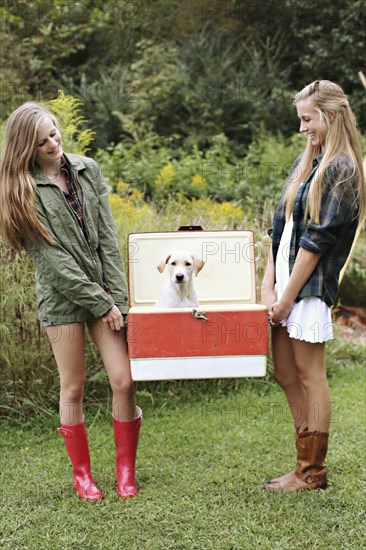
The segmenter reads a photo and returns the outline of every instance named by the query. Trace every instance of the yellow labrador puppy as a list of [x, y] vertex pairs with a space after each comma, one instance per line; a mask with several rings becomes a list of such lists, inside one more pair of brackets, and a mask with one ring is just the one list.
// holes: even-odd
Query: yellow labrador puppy
[[173, 252], [160, 262], [157, 268], [161, 274], [167, 265], [169, 269], [169, 280], [164, 289], [162, 294], [155, 304], [155, 308], [175, 308], [194, 307], [199, 305], [197, 295], [194, 289], [192, 277], [194, 272], [196, 276], [203, 267], [205, 262], [195, 256], [184, 250], [178, 250]]

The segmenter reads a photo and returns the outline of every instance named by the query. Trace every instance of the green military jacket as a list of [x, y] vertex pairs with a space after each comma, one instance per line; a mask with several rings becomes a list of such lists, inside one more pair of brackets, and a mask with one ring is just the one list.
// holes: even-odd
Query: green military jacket
[[[84, 220], [90, 236], [89, 245], [78, 222], [61, 189], [50, 181], [40, 169], [32, 173], [37, 187], [36, 202], [39, 219], [55, 241], [53, 245], [46, 243], [34, 245], [27, 239], [23, 239], [22, 244], [36, 266], [36, 287], [38, 315], [41, 320], [69, 323], [90, 320], [103, 316], [116, 304], [123, 314], [128, 312], [128, 296], [126, 278], [118, 244], [116, 231], [108, 197], [108, 190], [98, 164], [89, 158], [69, 153], [65, 155], [72, 173], [80, 200], [82, 204]], [[103, 289], [103, 281], [109, 286], [110, 294]]]

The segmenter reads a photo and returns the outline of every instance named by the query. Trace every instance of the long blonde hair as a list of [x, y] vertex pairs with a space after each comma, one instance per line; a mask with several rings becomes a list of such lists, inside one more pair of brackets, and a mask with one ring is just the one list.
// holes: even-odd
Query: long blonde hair
[[323, 186], [324, 175], [330, 163], [342, 155], [347, 155], [347, 166], [345, 166], [345, 173], [335, 184], [340, 193], [350, 184], [355, 181], [356, 202], [359, 210], [359, 224], [363, 223], [365, 216], [366, 187], [363, 169], [361, 151], [358, 135], [356, 119], [349, 105], [347, 97], [340, 86], [331, 81], [325, 80], [318, 80], [308, 85], [295, 96], [294, 103], [311, 97], [314, 109], [319, 113], [320, 121], [325, 133], [325, 141], [322, 147], [313, 145], [309, 139], [298, 166], [288, 184], [284, 198], [286, 219], [290, 218], [292, 211], [295, 197], [299, 187], [312, 170], [312, 162], [315, 157], [323, 153], [321, 161], [313, 176], [310, 186], [305, 214], [305, 218], [308, 214], [313, 222], [319, 223]]
[[0, 227], [5, 242], [17, 251], [21, 251], [21, 241], [23, 236], [28, 238], [34, 243], [47, 242], [52, 244], [52, 238], [46, 229], [38, 219], [35, 200], [36, 192], [36, 185], [30, 171], [35, 167], [37, 136], [38, 130], [45, 117], [50, 117], [56, 126], [57, 122], [51, 113], [42, 104], [27, 102], [14, 111], [7, 121], [4, 143], [0, 165], [0, 198], [1, 202], [0, 217]]

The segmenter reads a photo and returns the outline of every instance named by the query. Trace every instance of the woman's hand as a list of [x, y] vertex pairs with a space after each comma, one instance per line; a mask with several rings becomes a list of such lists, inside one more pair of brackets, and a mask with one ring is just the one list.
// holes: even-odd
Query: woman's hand
[[277, 293], [275, 290], [275, 272], [273, 258], [272, 247], [270, 247], [268, 257], [266, 268], [263, 279], [261, 287], [261, 303], [267, 307], [269, 313], [268, 320], [271, 324], [271, 312], [273, 304], [277, 301]]
[[262, 286], [261, 293], [261, 303], [267, 307], [268, 311], [268, 321], [271, 326], [272, 326], [276, 323], [273, 322], [273, 307], [275, 303], [278, 303], [277, 291], [272, 288], [263, 288]]
[[124, 325], [123, 317], [119, 309], [116, 305], [113, 305], [112, 309], [105, 315], [102, 317], [102, 321], [112, 330], [115, 331], [119, 331]]
[[269, 311], [270, 311], [273, 305], [277, 300], [277, 292], [272, 288], [270, 288], [266, 289], [262, 288], [261, 293], [261, 304], [266, 306]]
[[293, 301], [286, 301], [282, 298], [275, 302], [269, 310], [270, 324], [275, 326], [288, 317], [293, 307], [294, 303]]
[[313, 272], [321, 256], [321, 255], [310, 252], [303, 248], [300, 248], [297, 255], [293, 269], [288, 282], [281, 298], [273, 304], [269, 311], [271, 325], [277, 325], [288, 317], [294, 305], [295, 300]]

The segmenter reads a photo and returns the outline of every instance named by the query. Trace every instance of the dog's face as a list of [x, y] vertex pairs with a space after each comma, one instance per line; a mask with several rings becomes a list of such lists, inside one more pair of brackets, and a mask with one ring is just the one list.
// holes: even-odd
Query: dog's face
[[169, 267], [170, 279], [173, 284], [181, 284], [188, 283], [192, 276], [193, 272], [197, 275], [204, 265], [204, 262], [193, 255], [183, 250], [173, 252], [166, 257], [157, 267], [160, 273], [164, 271], [166, 264]]

